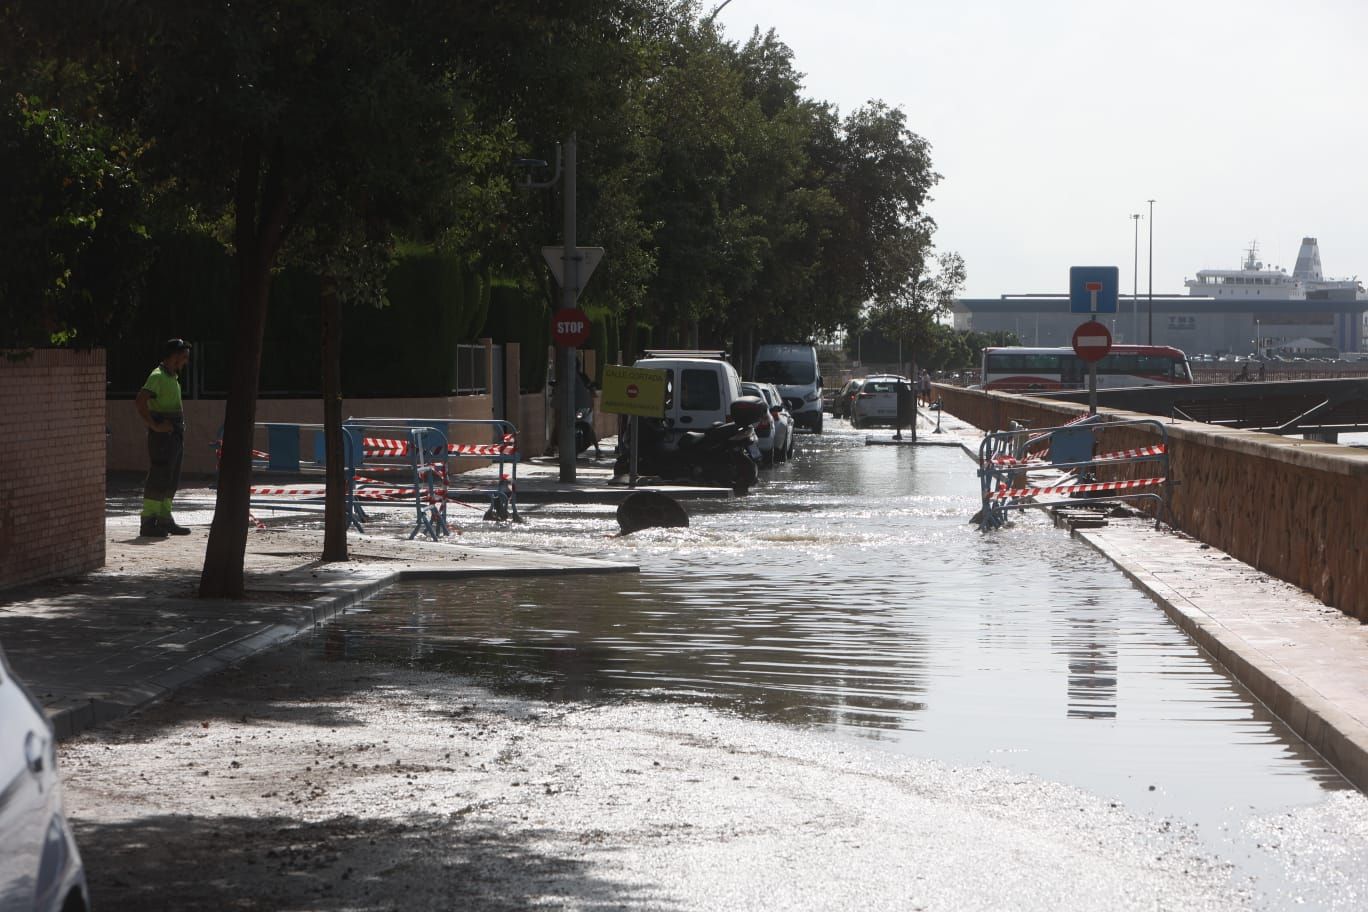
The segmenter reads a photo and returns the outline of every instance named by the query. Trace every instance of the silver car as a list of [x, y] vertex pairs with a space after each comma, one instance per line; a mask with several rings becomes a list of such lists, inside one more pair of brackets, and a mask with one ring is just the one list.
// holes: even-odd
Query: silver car
[[84, 912], [89, 906], [84, 867], [63, 812], [53, 730], [40, 706], [16, 678], [0, 648], [0, 912]]

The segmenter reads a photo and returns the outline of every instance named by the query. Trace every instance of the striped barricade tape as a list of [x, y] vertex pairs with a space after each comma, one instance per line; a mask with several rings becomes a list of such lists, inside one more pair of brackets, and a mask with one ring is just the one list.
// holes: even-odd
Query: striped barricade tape
[[[1102, 453], [1090, 458], [1089, 463], [1116, 462], [1162, 455], [1166, 453], [1166, 447], [1162, 444], [1146, 447]], [[992, 463], [997, 466], [1024, 468], [1041, 467], [1051, 465], [1047, 460], [1040, 458], [1032, 458], [1018, 459], [1014, 457], [1000, 456], [992, 458]]]
[[326, 493], [326, 486], [299, 486], [293, 487], [251, 486], [248, 491], [253, 495], [262, 496], [319, 496]]
[[1166, 479], [1162, 477], [1154, 477], [1117, 481], [1062, 485], [1043, 487], [1009, 488], [1004, 486], [991, 493], [988, 499], [998, 500], [1059, 494], [1090, 493], [1112, 491], [1123, 491], [1155, 486], [1166, 483]]
[[409, 455], [410, 445], [408, 441], [401, 439], [364, 437], [362, 443], [364, 457], [393, 457]]

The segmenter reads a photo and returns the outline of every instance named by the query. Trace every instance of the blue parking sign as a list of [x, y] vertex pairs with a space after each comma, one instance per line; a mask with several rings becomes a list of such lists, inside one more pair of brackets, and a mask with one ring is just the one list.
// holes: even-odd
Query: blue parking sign
[[1119, 268], [1114, 266], [1075, 266], [1070, 268], [1070, 300], [1072, 313], [1116, 313], [1119, 288]]

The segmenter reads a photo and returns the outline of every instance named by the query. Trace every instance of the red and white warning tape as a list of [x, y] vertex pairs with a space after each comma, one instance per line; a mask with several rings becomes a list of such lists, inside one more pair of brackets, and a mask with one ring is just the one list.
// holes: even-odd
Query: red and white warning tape
[[999, 500], [1057, 494], [1088, 493], [1110, 491], [1123, 491], [1155, 486], [1165, 483], [1166, 479], [1159, 477], [1117, 481], [1062, 485], [1043, 487], [1009, 488], [1004, 486], [989, 494], [988, 500]]
[[[1118, 451], [1113, 451], [1100, 454], [1091, 458], [1090, 463], [1116, 462], [1162, 455], [1166, 452], [1166, 448], [1163, 444]], [[992, 459], [993, 464], [997, 466], [1027, 468], [1049, 466], [1049, 462], [1042, 458], [1031, 458], [1019, 459], [1007, 456], [999, 456]]]
[[402, 439], [366, 437], [362, 441], [364, 457], [394, 457], [408, 455], [410, 446], [409, 442]]

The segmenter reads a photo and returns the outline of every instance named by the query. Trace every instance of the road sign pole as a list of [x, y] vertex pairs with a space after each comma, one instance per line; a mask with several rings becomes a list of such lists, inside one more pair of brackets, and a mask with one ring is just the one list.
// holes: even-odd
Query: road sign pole
[[[575, 411], [577, 376], [577, 349], [572, 346], [558, 347], [558, 373], [560, 414], [558, 432], [559, 476], [561, 482], [574, 482], [576, 478]], [[562, 307], [576, 308], [579, 289], [579, 277], [576, 229], [576, 137], [573, 132], [566, 141], [565, 148], [563, 187], [564, 198]]]
[[1089, 364], [1089, 415], [1096, 415], [1097, 411], [1097, 363], [1094, 362]]
[[631, 434], [629, 488], [635, 488], [638, 479], [639, 433], [639, 419], [638, 415], [631, 415], [630, 420], [630, 433]]

